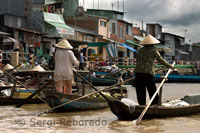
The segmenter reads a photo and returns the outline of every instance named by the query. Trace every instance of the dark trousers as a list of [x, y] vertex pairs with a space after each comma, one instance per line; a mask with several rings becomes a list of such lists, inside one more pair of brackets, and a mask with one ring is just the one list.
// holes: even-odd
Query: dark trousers
[[[150, 75], [151, 74], [140, 73], [136, 73], [135, 76], [135, 83], [137, 98], [139, 104], [142, 105], [146, 105], [146, 87], [149, 94], [150, 99], [154, 94], [156, 91], [156, 87], [155, 83], [154, 76]], [[153, 101], [151, 105], [158, 104], [159, 97], [158, 94], [157, 94]]]
[[79, 68], [79, 70], [84, 70], [84, 66], [83, 68], [84, 64], [85, 63], [80, 63]]

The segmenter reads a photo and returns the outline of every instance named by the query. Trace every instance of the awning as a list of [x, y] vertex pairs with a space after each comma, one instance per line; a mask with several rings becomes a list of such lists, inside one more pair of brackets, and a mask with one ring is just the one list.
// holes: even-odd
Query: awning
[[189, 53], [179, 49], [174, 50], [181, 54], [189, 55]]
[[117, 57], [118, 55], [118, 50], [117, 43], [110, 43], [106, 45], [107, 53], [108, 51], [109, 56], [113, 57]]
[[3, 36], [9, 36], [11, 34], [4, 32], [0, 31], [0, 35]]
[[107, 45], [109, 43], [103, 42], [91, 42], [93, 43], [88, 43], [88, 47], [101, 47]]
[[137, 46], [142, 47], [142, 45], [138, 44], [131, 40], [127, 39], [126, 42], [126, 43], [130, 43], [129, 44]]
[[62, 34], [73, 35], [74, 35], [74, 29], [70, 27], [65, 24], [52, 22], [45, 22], [55, 27], [58, 33]]
[[45, 5], [47, 5], [57, 3], [63, 2], [63, 0], [45, 0]]
[[63, 35], [74, 35], [74, 29], [67, 25], [65, 23], [63, 16], [59, 14], [56, 14], [43, 12], [44, 19], [45, 23], [50, 25], [54, 27], [55, 27], [56, 30], [51, 30], [51, 28], [45, 26], [44, 31], [45, 29], [45, 32], [49, 33], [54, 36], [59, 36], [55, 33], [56, 31], [59, 35], [60, 33], [59, 37], [63, 37]]
[[125, 47], [134, 52], [137, 52], [137, 50], [135, 50], [135, 49], [131, 47], [126, 44], [121, 43], [119, 44]]
[[160, 44], [157, 44], [153, 46], [156, 48], [160, 51], [171, 52], [172, 50], [172, 49], [164, 45]]
[[7, 37], [9, 36], [3, 38], [3, 43], [10, 43], [19, 44], [19, 41], [11, 37]]

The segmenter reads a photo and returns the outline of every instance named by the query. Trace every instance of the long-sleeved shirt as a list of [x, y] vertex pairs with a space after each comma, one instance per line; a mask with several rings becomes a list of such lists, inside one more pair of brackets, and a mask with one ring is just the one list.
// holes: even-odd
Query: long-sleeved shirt
[[76, 58], [71, 50], [69, 50], [57, 49], [55, 55], [55, 66], [54, 79], [55, 81], [64, 80], [69, 80], [73, 79], [73, 65], [77, 66], [79, 65], [79, 61]]
[[135, 73], [143, 73], [150, 74], [154, 76], [155, 74], [154, 66], [155, 64], [155, 59], [160, 63], [166, 66], [166, 67], [170, 67], [171, 66], [168, 62], [163, 59], [157, 49], [152, 46], [145, 46], [143, 47], [138, 51], [136, 59], [136, 64]]

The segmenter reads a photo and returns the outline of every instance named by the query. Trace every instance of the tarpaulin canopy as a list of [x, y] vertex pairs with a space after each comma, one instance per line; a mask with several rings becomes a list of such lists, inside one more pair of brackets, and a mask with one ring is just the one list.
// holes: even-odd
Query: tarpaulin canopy
[[135, 49], [131, 47], [126, 44], [121, 43], [119, 44], [125, 47], [134, 52], [137, 52], [137, 50], [135, 50]]
[[45, 5], [47, 5], [57, 3], [63, 2], [65, 0], [45, 0]]
[[127, 39], [126, 42], [126, 43], [137, 46], [142, 47], [142, 45], [138, 44], [135, 42], [131, 40]]

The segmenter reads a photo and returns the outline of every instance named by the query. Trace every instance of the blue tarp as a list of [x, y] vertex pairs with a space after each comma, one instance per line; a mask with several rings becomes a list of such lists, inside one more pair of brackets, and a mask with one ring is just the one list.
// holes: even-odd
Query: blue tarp
[[137, 50], [135, 50], [135, 49], [131, 47], [126, 44], [121, 43], [119, 44], [125, 47], [134, 52], [137, 52]]

